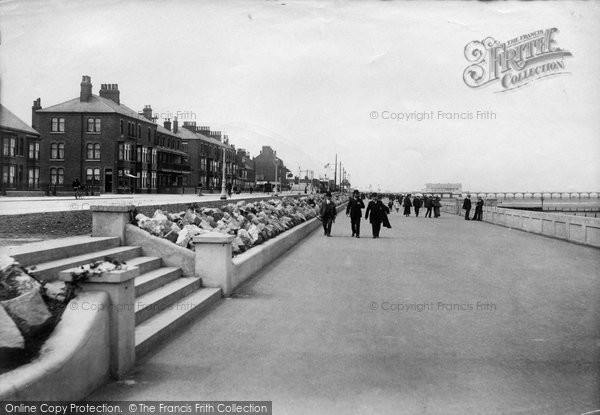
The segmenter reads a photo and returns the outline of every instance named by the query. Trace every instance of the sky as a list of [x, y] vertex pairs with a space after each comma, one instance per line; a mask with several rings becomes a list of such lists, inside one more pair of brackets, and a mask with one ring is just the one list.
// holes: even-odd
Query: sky
[[[138, 111], [149, 104], [160, 117], [179, 114], [179, 121], [193, 121], [229, 135], [231, 143], [257, 156], [263, 146], [271, 146], [291, 171], [313, 170], [315, 177], [332, 174], [336, 155], [354, 188], [410, 192], [423, 189], [426, 183], [460, 183], [468, 191], [600, 191], [600, 24], [600, 4], [596, 2], [534, 2], [274, 1], [234, 1], [150, 0], [116, 1], [0, 0], [0, 102], [30, 124], [32, 101], [40, 96], [44, 108], [78, 96], [82, 74], [91, 76], [95, 95], [102, 83], [118, 83], [123, 104]], [[493, 38], [501, 43], [550, 27], [559, 29], [553, 36], [556, 46], [573, 54], [563, 58], [563, 73], [538, 79], [506, 92], [499, 81], [473, 89], [464, 82], [463, 73], [471, 63], [465, 58], [465, 48], [470, 42]], [[429, 119], [414, 119], [417, 114], [429, 114]], [[477, 112], [489, 115], [488, 119], [477, 119]]]

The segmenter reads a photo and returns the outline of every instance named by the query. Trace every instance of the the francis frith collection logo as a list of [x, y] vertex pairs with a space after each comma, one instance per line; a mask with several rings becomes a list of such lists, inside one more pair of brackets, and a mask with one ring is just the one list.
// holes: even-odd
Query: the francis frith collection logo
[[566, 73], [564, 57], [573, 56], [570, 52], [559, 48], [554, 37], [558, 31], [556, 27], [521, 35], [503, 43], [489, 37], [481, 41], [473, 41], [466, 45], [464, 52], [465, 57], [471, 64], [464, 70], [463, 77], [465, 84], [472, 88], [479, 88], [492, 83], [500, 83], [502, 92], [518, 88], [528, 84], [535, 80], [550, 76]]

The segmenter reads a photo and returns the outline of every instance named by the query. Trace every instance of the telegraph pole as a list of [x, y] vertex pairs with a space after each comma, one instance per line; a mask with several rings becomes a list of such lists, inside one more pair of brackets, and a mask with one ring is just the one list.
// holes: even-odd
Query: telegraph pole
[[334, 179], [334, 184], [333, 191], [335, 192], [337, 181], [337, 153], [335, 156]]

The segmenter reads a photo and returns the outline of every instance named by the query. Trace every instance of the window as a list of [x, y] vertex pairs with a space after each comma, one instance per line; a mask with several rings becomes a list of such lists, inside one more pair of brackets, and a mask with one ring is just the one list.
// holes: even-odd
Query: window
[[36, 160], [40, 159], [39, 158], [40, 145], [39, 142], [33, 142], [29, 143], [29, 159]]
[[16, 137], [5, 137], [3, 141], [3, 153], [1, 153], [5, 156], [15, 156], [16, 146]]
[[144, 147], [143, 149], [142, 147], [142, 160], [141, 158], [142, 163], [147, 163], [149, 162], [148, 157], [148, 149]]
[[156, 188], [157, 180], [157, 174], [156, 172], [152, 172], [151, 175], [151, 186], [152, 188]]
[[64, 169], [62, 168], [56, 168], [52, 167], [54, 168], [50, 168], [50, 180], [51, 184], [56, 185], [60, 185], [64, 184]]
[[39, 177], [40, 169], [36, 167], [37, 168], [29, 168], [28, 171], [28, 184], [30, 188], [38, 188], [39, 186]]
[[152, 152], [152, 164], [156, 165], [157, 163], [157, 149], [153, 149]]
[[123, 134], [124, 132], [124, 128], [123, 121], [121, 118], [120, 123], [120, 134]]
[[15, 184], [16, 166], [14, 165], [4, 165], [2, 171], [3, 181], [5, 185], [7, 185], [11, 186]]
[[64, 159], [64, 143], [51, 143], [51, 159]]
[[87, 121], [87, 132], [98, 133], [102, 132], [101, 131], [101, 119], [99, 118], [88, 118]]
[[141, 126], [139, 123], [137, 126], [137, 134], [138, 138], [141, 138]]
[[24, 141], [23, 137], [19, 137], [18, 149], [18, 155], [20, 156], [24, 156]]
[[86, 183], [98, 183], [100, 180], [100, 169], [98, 168], [87, 168], [86, 171]]
[[99, 160], [100, 158], [100, 144], [98, 143], [88, 143], [86, 147], [87, 159], [90, 160]]
[[131, 161], [132, 159], [132, 152], [131, 145], [129, 144], [125, 144], [124, 147], [124, 160]]
[[118, 160], [124, 160], [124, 143], [118, 143]]
[[63, 118], [52, 118], [51, 123], [51, 132], [64, 132], [65, 130], [65, 119]]

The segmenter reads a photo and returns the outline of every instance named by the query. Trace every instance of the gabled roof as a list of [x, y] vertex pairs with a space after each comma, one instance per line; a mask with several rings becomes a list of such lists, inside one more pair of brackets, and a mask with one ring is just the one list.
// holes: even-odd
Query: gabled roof
[[203, 135], [192, 131], [185, 128], [178, 128], [178, 132], [175, 134], [179, 137], [186, 140], [201, 140], [218, 146], [223, 147], [231, 148], [231, 145], [227, 145], [220, 141], [216, 139], [209, 137]]
[[23, 121], [1, 104], [0, 105], [0, 128], [13, 130], [23, 132], [34, 135], [39, 136], [40, 134], [35, 130]]
[[154, 123], [130, 108], [122, 104], [118, 104], [110, 99], [96, 95], [91, 95], [90, 100], [82, 102], [79, 97], [48, 107], [36, 111], [36, 112], [59, 113], [63, 112], [86, 113], [115, 113], [140, 120], [149, 123]]

